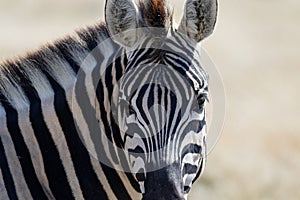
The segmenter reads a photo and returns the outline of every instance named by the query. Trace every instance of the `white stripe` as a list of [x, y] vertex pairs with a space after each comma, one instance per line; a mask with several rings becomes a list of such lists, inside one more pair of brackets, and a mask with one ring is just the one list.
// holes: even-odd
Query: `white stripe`
[[[108, 182], [103, 171], [101, 165], [100, 167], [101, 158], [99, 158], [97, 153], [92, 139], [90, 134], [89, 133], [89, 129], [86, 121], [83, 115], [81, 108], [78, 104], [78, 102], [74, 99], [73, 98], [72, 111], [73, 115], [77, 125], [77, 129], [78, 133], [81, 137], [83, 143], [87, 149], [92, 166], [97, 176], [97, 178], [102, 185], [105, 191], [109, 198], [110, 199], [117, 199], [115, 195], [111, 189], [111, 187]], [[104, 129], [102, 128], [100, 133], [98, 134], [104, 134]], [[99, 109], [99, 107], [97, 107], [98, 103], [96, 103], [96, 105], [95, 109]], [[96, 116], [100, 118], [97, 119], [101, 119], [100, 116]], [[101, 123], [101, 121], [98, 122]], [[104, 127], [103, 124], [102, 127]]]
[[[96, 116], [100, 118], [99, 123], [102, 139], [102, 144], [105, 151], [105, 153], [107, 157], [114, 166], [113, 167], [118, 170], [117, 171], [118, 174], [121, 179], [127, 190], [129, 195], [133, 195], [132, 198], [138, 195], [140, 195], [132, 187], [126, 176], [121, 170], [121, 166], [115, 164], [113, 160], [110, 158], [112, 158], [111, 153], [109, 149], [109, 145], [113, 145], [116, 152], [119, 150], [117, 146], [113, 144], [112, 143], [106, 136], [104, 126], [100, 117], [101, 116]], [[117, 199], [117, 198], [111, 188], [114, 187], [109, 184], [107, 179], [103, 171], [101, 165], [100, 167], [101, 158], [97, 157], [99, 156], [95, 151], [95, 149], [92, 149], [94, 152], [95, 157], [91, 157], [92, 164], [98, 178], [102, 184], [105, 191], [110, 199]], [[104, 92], [104, 102], [100, 102], [100, 103], [104, 103], [105, 110], [107, 113], [107, 117], [108, 123], [111, 123], [110, 118], [110, 108], [108, 92], [105, 88], [106, 87], [105, 80], [105, 76], [102, 76], [101, 79], [104, 89], [103, 94]], [[94, 102], [96, 103], [94, 108], [97, 112], [98, 109], [101, 113], [98, 101]], [[113, 76], [115, 71], [115, 70], [113, 65], [112, 74]], [[112, 81], [116, 83], [116, 80], [114, 76]], [[92, 140], [89, 138], [87, 138], [87, 140]], [[117, 153], [116, 156], [118, 157]], [[107, 59], [104, 60], [107, 61]], [[105, 164], [107, 163], [102, 163]]]
[[[2, 174], [1, 167], [0, 169], [0, 199], [7, 200], [9, 199], [7, 195], [8, 195], [5, 187], [4, 180]], [[8, 130], [5, 128], [3, 127], [6, 127], [6, 123], [1, 119], [5, 117], [5, 113], [4, 109], [0, 103], [0, 139], [2, 142], [2, 136], [4, 136], [4, 130]]]
[[[108, 182], [100, 164], [101, 160], [98, 156], [99, 156], [96, 151], [95, 145], [90, 135], [88, 125], [84, 117], [80, 106], [77, 101], [74, 95], [73, 98], [69, 95], [71, 91], [68, 91], [67, 99], [70, 107], [71, 105], [73, 115], [76, 122], [78, 126], [77, 128], [83, 142], [89, 153], [91, 163], [94, 170], [96, 174], [98, 179], [102, 185], [106, 193], [110, 199], [117, 199], [117, 198], [111, 188], [112, 187]], [[82, 62], [81, 67], [84, 71], [79, 71], [79, 73], [84, 73], [86, 78], [84, 83], [87, 90], [89, 102], [96, 111], [96, 116], [99, 121], [99, 124], [101, 132], [98, 134], [105, 135], [104, 126], [102, 122], [100, 114], [98, 111], [100, 111], [99, 104], [96, 98], [95, 94], [97, 85], [93, 85], [92, 72], [96, 65], [97, 64], [95, 58], [91, 56], [89, 56]], [[101, 65], [99, 73], [99, 81], [104, 81], [100, 79], [104, 77], [100, 76], [105, 72], [106, 64], [109, 60], [111, 50], [108, 50], [113, 47], [111, 45], [109, 49], [106, 45], [107, 50], [103, 61]], [[108, 101], [108, 94], [104, 97], [107, 103]], [[108, 153], [105, 154], [110, 157]]]
[[19, 199], [32, 199], [32, 197], [28, 187], [24, 178], [24, 174], [23, 174], [19, 160], [19, 159], [15, 150], [13, 142], [11, 137], [6, 126], [7, 121], [6, 123], [5, 111], [2, 106], [1, 108], [0, 106], [0, 120], [2, 124], [1, 123], [0, 129], [1, 137], [5, 151], [5, 156], [9, 159], [7, 159], [9, 167], [9, 169], [12, 175], [16, 190], [17, 195]]
[[[201, 155], [194, 153], [189, 153], [187, 154], [186, 154], [182, 160], [182, 163], [184, 164], [186, 163], [197, 166], [198, 165], [201, 158]], [[182, 164], [182, 168], [181, 170], [183, 169], [184, 165], [183, 166]]]
[[[43, 100], [41, 104], [42, 108], [43, 116], [45, 120], [47, 126], [49, 130], [59, 153], [59, 155], [65, 170], [69, 184], [76, 200], [84, 199], [75, 171], [72, 160], [70, 152], [64, 135], [58, 119], [55, 112], [54, 103], [54, 98], [52, 97], [51, 99], [49, 96], [47, 100]], [[52, 91], [50, 92], [48, 91], [49, 94], [53, 93]]]
[[125, 174], [125, 173], [118, 171], [118, 174], [122, 181], [122, 182], [126, 188], [126, 189], [128, 193], [131, 197], [131, 199], [142, 199], [141, 193], [138, 193], [132, 186], [130, 182]]
[[[141, 77], [139, 76], [141, 73], [144, 78], [141, 80], [141, 84], [147, 81], [149, 75], [150, 77], [150, 73], [151, 75], [153, 70], [152, 70], [151, 66], [147, 66], [143, 63], [139, 63], [140, 66], [143, 66], [143, 69], [138, 68], [132, 69], [127, 73], [126, 79], [123, 84], [128, 92], [128, 94], [132, 94], [134, 92], [133, 90], [138, 88], [139, 86], [136, 85], [136, 80]], [[132, 77], [136, 77], [132, 80], [131, 79]], [[132, 81], [129, 83], [130, 79]], [[127, 75], [130, 74], [130, 76]], [[149, 84], [149, 81], [148, 82]]]
[[[98, 157], [95, 146], [90, 134], [88, 125], [85, 118], [84, 117], [81, 109], [82, 109], [79, 105], [76, 99], [77, 98], [73, 98], [72, 105], [72, 112], [77, 125], [77, 129], [78, 133], [81, 137], [82, 141], [86, 148], [89, 153], [90, 160], [93, 168], [96, 174], [98, 179], [102, 185], [105, 191], [109, 198], [110, 199], [117, 199], [110, 186], [107, 180], [100, 164], [101, 160], [102, 159]], [[92, 84], [92, 76], [91, 74], [92, 70], [85, 70], [87, 71], [81, 73], [86, 73], [86, 78], [85, 83], [89, 97], [89, 100], [92, 106], [95, 110], [100, 109], [99, 106], [98, 101], [95, 101], [96, 96], [95, 95], [95, 88]], [[100, 114], [100, 112], [98, 117], [98, 115], [96, 116], [99, 121], [100, 128], [101, 132], [100, 134], [105, 135], [104, 128], [103, 124], [102, 123]], [[87, 64], [86, 60], [83, 64]], [[69, 95], [66, 96], [69, 97]], [[67, 101], [70, 102], [70, 100]]]
[[[50, 189], [48, 179], [46, 174], [42, 154], [38, 142], [36, 138], [29, 119], [29, 112], [30, 114], [29, 106], [29, 102], [26, 102], [27, 105], [22, 110], [18, 110], [19, 120], [19, 124], [25, 143], [28, 148], [35, 172], [39, 181], [42, 185], [42, 187], [45, 191], [45, 193], [49, 199], [55, 199]], [[23, 63], [24, 68], [23, 68], [27, 75], [30, 79], [36, 89], [41, 96], [41, 100], [46, 99], [45, 95], [49, 97], [48, 91], [51, 90], [47, 85], [45, 81], [45, 77], [41, 73], [40, 71], [27, 64]]]
[[194, 173], [192, 174], [186, 174], [184, 175], [183, 180], [184, 186], [192, 187], [192, 182], [196, 176], [196, 174]]
[[91, 163], [96, 174], [98, 179], [101, 183], [103, 187], [103, 188], [106, 193], [108, 197], [108, 199], [117, 199], [117, 198], [111, 188], [115, 186], [110, 186], [108, 182], [100, 164], [99, 160], [92, 157], [91, 158]]
[[[41, 106], [44, 119], [47, 126], [48, 127], [54, 142], [57, 148], [69, 182], [70, 186], [75, 197], [75, 199], [83, 199], [83, 195], [80, 188], [79, 182], [77, 178], [71, 157], [63, 132], [60, 126], [59, 121], [56, 115], [54, 105], [54, 93], [48, 81], [44, 75], [38, 70], [36, 70], [33, 66], [25, 65], [24, 63], [24, 69], [29, 77], [41, 100]], [[30, 139], [34, 139], [34, 135], [30, 125], [29, 119], [29, 110], [23, 114], [20, 120], [20, 124], [22, 124], [23, 129], [21, 130], [26, 130], [27, 140], [29, 147], [38, 146]], [[44, 168], [43, 163], [40, 162], [35, 168], [37, 172], [42, 171], [42, 174], [38, 174], [39, 180], [42, 179], [46, 187], [50, 189], [47, 178], [45, 180]], [[40, 153], [39, 149], [35, 148], [34, 149], [28, 148], [31, 149], [31, 155], [35, 157], [35, 152]]]
[[40, 150], [39, 145], [36, 139], [32, 128], [29, 119], [29, 108], [22, 110], [22, 112], [18, 112], [19, 114], [19, 122], [20, 130], [22, 130], [22, 134], [27, 147], [28, 147], [30, 154], [30, 155], [35, 172], [39, 181], [42, 185], [43, 189], [46, 190], [45, 193], [49, 199], [54, 199], [54, 197], [52, 193], [49, 188], [49, 184], [45, 171], [42, 155]]

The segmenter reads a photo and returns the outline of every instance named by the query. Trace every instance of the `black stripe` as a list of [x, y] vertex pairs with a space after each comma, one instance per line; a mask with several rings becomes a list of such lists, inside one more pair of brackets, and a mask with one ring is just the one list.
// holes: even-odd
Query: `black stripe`
[[[92, 53], [98, 63], [96, 67], [92, 72], [93, 80], [93, 85], [96, 86], [96, 94], [97, 98], [100, 108], [101, 119], [104, 125], [106, 135], [112, 142], [112, 133], [109, 124], [107, 120], [107, 114], [103, 105], [104, 99], [103, 86], [101, 81], [99, 81], [99, 75], [101, 63], [102, 63], [104, 58], [99, 50], [94, 48], [99, 44], [95, 40], [97, 37], [96, 33], [92, 32], [81, 32], [77, 34], [85, 41], [87, 46]], [[101, 154], [101, 161], [105, 161], [100, 163], [103, 171], [114, 193], [118, 199], [131, 199], [125, 187], [120, 178], [115, 170], [107, 166], [106, 164], [112, 166], [109, 161], [105, 153]], [[97, 152], [105, 152], [103, 147], [101, 144], [101, 136], [98, 141], [99, 136], [95, 136], [95, 134], [92, 134], [92, 139], [96, 145]], [[95, 114], [95, 110], [89, 105], [85, 105], [83, 113], [88, 115]], [[88, 96], [85, 92], [77, 97], [77, 101], [81, 101], [84, 99], [88, 100]], [[89, 129], [93, 132], [95, 127], [89, 124]], [[82, 77], [82, 81], [78, 80], [79, 82], [84, 83], [83, 81], [85, 77]], [[81, 91], [86, 91], [86, 89], [82, 87]], [[115, 45], [116, 49], [119, 46]], [[86, 103], [84, 101], [84, 106]], [[116, 160], [116, 157], [113, 159]], [[115, 69], [118, 71], [119, 69]], [[111, 151], [114, 149], [110, 149]]]
[[148, 59], [149, 59], [150, 55], [153, 55], [153, 51], [156, 52], [152, 49], [151, 48], [147, 49], [138, 49], [134, 51], [134, 55], [131, 57], [130, 58], [129, 64], [127, 66], [125, 70], [126, 70], [127, 73], [130, 70], [135, 68], [141, 63]]
[[[177, 40], [175, 41], [171, 40], [173, 39], [168, 39], [166, 40], [166, 44], [171, 44], [178, 48], [182, 50], [182, 54], [193, 55], [194, 50], [195, 52], [195, 47], [191, 46], [188, 42], [185, 43], [181, 42], [187, 40], [181, 36], [183, 35], [178, 34], [180, 35], [176, 35], [179, 37], [173, 37]], [[166, 45], [165, 48], [170, 52], [171, 52], [175, 53], [173, 49], [174, 48], [172, 48], [168, 45]], [[180, 52], [175, 52], [178, 53]], [[193, 57], [192, 55], [191, 57]], [[179, 39], [180, 38], [182, 39]]]
[[[112, 113], [111, 114], [112, 129], [113, 133], [114, 141], [117, 147], [120, 148], [124, 148], [124, 143], [122, 138], [121, 138], [119, 126], [116, 124], [113, 118]], [[126, 175], [131, 185], [137, 192], [141, 192], [139, 184], [134, 177], [135, 176], [131, 173], [129, 173], [125, 172]], [[121, 151], [118, 155], [120, 159], [120, 161], [125, 161], [127, 160], [126, 155], [122, 152]], [[128, 162], [123, 162], [119, 163], [123, 168], [124, 169], [130, 169], [129, 166]]]
[[[165, 47], [167, 48], [169, 53], [173, 54], [179, 57], [182, 57], [184, 60], [189, 61], [189, 59], [191, 64], [193, 61], [199, 65], [197, 68], [198, 69], [204, 74], [204, 76], [208, 76], [207, 72], [202, 68], [201, 64], [193, 55], [194, 53], [198, 53], [199, 57], [200, 56], [198, 52], [199, 51], [196, 51], [195, 47], [189, 45], [188, 43], [184, 44], [181, 41], [183, 40], [178, 40], [176, 37], [177, 41], [178, 42], [174, 42], [171, 40], [167, 39], [167, 43], [171, 43], [173, 45], [177, 47], [177, 48], [182, 50], [182, 52], [176, 52], [175, 54], [174, 50], [171, 49], [173, 48], [169, 46]], [[186, 44], [189, 47], [187, 48], [186, 49]], [[192, 65], [189, 66], [193, 67]], [[182, 35], [179, 36], [182, 37]], [[209, 77], [205, 77], [207, 78]]]
[[[177, 136], [177, 135], [175, 131], [176, 131], [176, 129], [180, 123], [180, 122], [182, 118], [181, 110], [180, 108], [177, 114], [177, 118], [176, 116], [173, 117], [176, 117], [175, 126], [174, 125], [174, 130], [172, 130], [173, 132], [167, 134], [167, 138], [169, 138], [170, 136], [171, 133], [171, 138], [170, 140], [172, 141], [175, 139], [173, 138]], [[174, 118], [173, 119], [174, 121]]]
[[[189, 67], [185, 65], [186, 64], [179, 59], [177, 59], [170, 57], [167, 59], [166, 58], [166, 63], [169, 65], [173, 66], [174, 70], [177, 70], [174, 72], [178, 72], [181, 76], [181, 77], [185, 77], [184, 78], [183, 80], [187, 81], [189, 84], [189, 86], [193, 86], [191, 87], [195, 90], [193, 81], [188, 77], [190, 76], [187, 76], [186, 72], [188, 71]], [[194, 77], [197, 81], [198, 78], [193, 75], [193, 79]], [[197, 94], [197, 91], [194, 92]], [[176, 75], [172, 76], [172, 77], [176, 77], [174, 76]], [[177, 67], [180, 66], [182, 67]], [[183, 68], [185, 69], [182, 69]]]
[[204, 159], [206, 158], [202, 158], [200, 161], [199, 165], [200, 164], [200, 166], [198, 168], [197, 174], [196, 175], [192, 182], [193, 183], [198, 179], [201, 173], [204, 169]]
[[115, 62], [116, 79], [118, 81], [120, 80], [124, 73], [125, 69], [122, 68], [127, 66], [128, 59], [127, 61], [127, 58], [126, 53], [123, 48], [121, 51], [120, 49], [120, 53], [119, 57], [120, 56]]
[[130, 183], [135, 190], [136, 191], [140, 193], [141, 193], [140, 186], [139, 184], [134, 177], [134, 174], [125, 172], [126, 175]]
[[54, 104], [56, 113], [61, 126], [64, 133], [74, 166], [76, 175], [77, 175], [79, 182], [81, 188], [85, 199], [94, 199], [99, 198], [104, 199], [108, 199], [107, 195], [104, 190], [103, 187], [99, 181], [91, 163], [90, 156], [86, 148], [82, 142], [77, 132], [76, 125], [74, 120], [73, 115], [68, 105], [65, 94], [63, 89], [50, 75], [45, 72], [46, 75], [54, 91], [56, 91], [54, 99]]
[[186, 163], [183, 168], [183, 173], [182, 171], [183, 175], [188, 174], [195, 174], [197, 172], [198, 166], [194, 165], [193, 165]]
[[[118, 147], [119, 148], [124, 148], [124, 145], [123, 140], [121, 137], [120, 131], [119, 127], [114, 120], [115, 120], [111, 112], [111, 123], [113, 134], [113, 138], [115, 143]], [[115, 75], [116, 80], [119, 81], [122, 76], [124, 72], [122, 68], [122, 65], [126, 66], [127, 64], [127, 59], [126, 55], [123, 55], [123, 61], [121, 55], [119, 55], [115, 61], [114, 65], [116, 74]], [[134, 177], [134, 175], [130, 173], [125, 173], [131, 185], [137, 192], [141, 192], [139, 184]], [[129, 169], [128, 163], [126, 162], [121, 162], [121, 167], [122, 165], [124, 169]], [[121, 161], [122, 161], [126, 160], [126, 156], [123, 154], [119, 155], [117, 156], [119, 156]], [[119, 53], [121, 54], [125, 52], [121, 51]], [[114, 76], [114, 74], [111, 75]]]
[[[113, 133], [114, 141], [118, 148], [124, 148], [124, 143], [122, 138], [121, 138], [119, 126], [116, 124], [113, 118], [112, 113], [111, 115], [112, 129]], [[131, 173], [129, 173], [125, 172], [126, 175], [131, 185], [137, 192], [141, 192], [139, 184], [134, 177], [135, 176]], [[120, 159], [120, 161], [126, 161], [127, 159], [125, 154], [121, 152], [118, 155]], [[123, 168], [124, 169], [130, 169], [129, 166], [128, 162], [123, 162], [119, 163]]]
[[[143, 107], [143, 102], [146, 93], [149, 88], [153, 88], [154, 86], [153, 84], [149, 84], [147, 83], [143, 85], [142, 86], [138, 91], [137, 97], [136, 100], [136, 104], [137, 108], [140, 108], [139, 111], [140, 114], [145, 123], [148, 125], [150, 124], [150, 121], [148, 121], [152, 119], [148, 119], [146, 114], [145, 111], [149, 110], [147, 109], [142, 109]], [[149, 98], [147, 102], [148, 105], [151, 106], [151, 101], [153, 105], [154, 102], [153, 99]], [[140, 84], [140, 81], [136, 82], [139, 84]], [[151, 95], [150, 93], [149, 96]]]
[[[101, 161], [102, 159], [106, 162], [104, 163], [101, 162], [101, 166], [109, 184], [110, 184], [112, 190], [118, 199], [130, 199], [130, 196], [127, 191], [126, 188], [123, 183], [116, 171], [116, 170], [111, 168], [112, 165], [105, 154], [101, 154]], [[98, 102], [100, 106], [100, 109], [101, 119], [104, 125], [105, 131], [105, 133], [110, 140], [112, 139], [112, 133], [110, 129], [110, 125], [108, 122], [107, 117], [107, 113], [103, 104], [104, 100], [103, 85], [101, 81], [97, 82], [99, 83], [94, 83], [94, 85], [97, 85], [96, 94]], [[105, 152], [103, 148], [103, 144], [98, 148], [101, 148], [100, 152]], [[115, 151], [111, 147], [110, 151]], [[114, 152], [110, 152], [113, 154], [114, 156]], [[105, 165], [108, 164], [109, 166]]]
[[[101, 79], [104, 77], [110, 80], [111, 81], [112, 79], [112, 73], [111, 75], [112, 69], [112, 64], [108, 64], [110, 65], [105, 69], [104, 74], [100, 74], [101, 64], [103, 62], [104, 58], [99, 49], [96, 49], [92, 52], [97, 62], [97, 64], [95, 68], [92, 73], [93, 86], [94, 85], [95, 86], [97, 99], [99, 99], [100, 95], [103, 100], [98, 102], [100, 106], [100, 111], [101, 119], [104, 125], [105, 133], [109, 141], [113, 141], [112, 137], [113, 138], [110, 124], [108, 121], [107, 117], [107, 113], [104, 106], [104, 87]], [[113, 148], [112, 145], [109, 145], [109, 150], [111, 153], [112, 158], [115, 163], [118, 163], [118, 160]], [[112, 94], [113, 87], [111, 82], [109, 82], [107, 86], [106, 90], [108, 94]], [[105, 153], [103, 148], [102, 147], [98, 147], [100, 143], [95, 144], [99, 144], [95, 147], [98, 148], [97, 153], [101, 156], [101, 152]], [[87, 109], [90, 109], [89, 113], [96, 113], [95, 111], [88, 102]], [[101, 132], [99, 128], [100, 127], [94, 127], [93, 132]], [[97, 139], [94, 135], [93, 141], [101, 141], [102, 139], [101, 138]], [[88, 99], [88, 94], [84, 93], [85, 98]], [[113, 62], [111, 56], [109, 59]], [[93, 127], [89, 127], [91, 131], [91, 129]], [[111, 99], [111, 97], [108, 98]], [[107, 162], [109, 162], [108, 159]]]
[[18, 114], [16, 110], [9, 104], [8, 105], [7, 101], [3, 95], [1, 93], [1, 99], [3, 103], [3, 106], [7, 114], [6, 116], [7, 118], [7, 127], [12, 139], [18, 157], [21, 165], [22, 171], [24, 175], [24, 178], [30, 191], [33, 198], [36, 199], [47, 199], [47, 198], [39, 181], [36, 175], [30, 155], [30, 153], [28, 147], [27, 147], [18, 124]]
[[113, 64], [109, 64], [109, 66], [107, 66], [105, 73], [105, 83], [106, 89], [108, 94], [109, 102], [111, 102], [112, 94], [114, 86], [113, 87], [112, 81], [115, 75], [112, 74], [112, 70]]
[[122, 181], [115, 170], [110, 167], [109, 167], [106, 165], [101, 163], [102, 168], [105, 175], [109, 184], [110, 185], [112, 190], [117, 198], [117, 199], [124, 200], [131, 199], [131, 198]]
[[[54, 196], [57, 198], [73, 199], [74, 198], [70, 187], [68, 183], [67, 177], [64, 168], [54, 141], [44, 120], [42, 112], [41, 101], [35, 88], [31, 84], [29, 80], [23, 76], [22, 72], [15, 70], [15, 72], [18, 77], [21, 84], [20, 84], [25, 94], [30, 102], [30, 111], [29, 115], [30, 121], [40, 148], [43, 158], [45, 170], [49, 182], [49, 186]], [[38, 61], [37, 62], [45, 67], [47, 63], [43, 63], [41, 59], [37, 56]], [[30, 177], [30, 175], [27, 176]]]
[[8, 161], [5, 154], [5, 150], [2, 141], [2, 137], [0, 137], [0, 166], [2, 173], [4, 184], [5, 184], [5, 188], [8, 194], [9, 199], [13, 200], [17, 200], [18, 199], [17, 197], [16, 190], [12, 175], [9, 168]]
[[[130, 199], [130, 197], [122, 181], [115, 170], [111, 168], [112, 165], [105, 154], [103, 154], [101, 159], [102, 159], [106, 160], [109, 165], [109, 167], [105, 164], [101, 163], [102, 168], [105, 175], [109, 184], [110, 184], [111, 188], [118, 199]], [[109, 124], [107, 120], [105, 108], [103, 103], [104, 101], [103, 87], [101, 82], [99, 82], [97, 89], [97, 98], [100, 105], [101, 118], [103, 122], [105, 129], [105, 134], [111, 138], [111, 132], [109, 128], [107, 127], [110, 127]], [[114, 151], [111, 147], [110, 151]], [[100, 150], [104, 153], [104, 149]], [[113, 156], [115, 154], [112, 152]], [[99, 147], [103, 148], [103, 146]]]
[[200, 154], [202, 151], [202, 146], [200, 146], [196, 144], [190, 144], [186, 145], [183, 149], [182, 152], [180, 152], [182, 158], [183, 158], [189, 153]]
[[[193, 120], [188, 123], [189, 124], [185, 126], [183, 131], [181, 132], [183, 133], [179, 138], [178, 137], [179, 141], [183, 141], [187, 134], [191, 131], [196, 132], [195, 137], [201, 137], [201, 131], [204, 127], [206, 124], [206, 123], [205, 119], [201, 120], [196, 120], [198, 119], [194, 120]], [[200, 153], [201, 151], [199, 152], [193, 152], [196, 153]], [[192, 145], [198, 145], [196, 144], [190, 144]], [[195, 147], [194, 149], [196, 149], [196, 146]]]

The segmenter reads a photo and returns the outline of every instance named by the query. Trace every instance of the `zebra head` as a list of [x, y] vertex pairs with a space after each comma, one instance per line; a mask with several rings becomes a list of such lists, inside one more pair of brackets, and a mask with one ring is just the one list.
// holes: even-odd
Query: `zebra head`
[[197, 44], [212, 33], [216, 21], [217, 9], [217, 0], [186, 0], [183, 18], [178, 28], [173, 27], [172, 20], [172, 14], [165, 1], [149, 0], [137, 4], [129, 0], [107, 0], [106, 5], [106, 20], [109, 31], [114, 41], [126, 49], [126, 62], [125, 71], [119, 82], [116, 102], [117, 108], [117, 120], [120, 130], [123, 144], [130, 170], [139, 184], [144, 200], [156, 199], [186, 199], [192, 184], [201, 173], [205, 165], [206, 149], [205, 141], [206, 133], [205, 104], [208, 96], [208, 76], [200, 63], [200, 53], [197, 48]]

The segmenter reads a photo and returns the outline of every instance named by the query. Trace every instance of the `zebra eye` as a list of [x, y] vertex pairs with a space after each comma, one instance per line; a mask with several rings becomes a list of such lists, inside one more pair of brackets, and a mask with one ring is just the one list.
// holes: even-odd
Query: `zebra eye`
[[199, 95], [197, 98], [198, 105], [203, 106], [201, 105], [205, 105], [204, 104], [207, 99], [208, 98], [204, 95]]
[[137, 115], [137, 114], [132, 105], [127, 100], [121, 99], [120, 101], [120, 105], [122, 109], [122, 110], [126, 112], [126, 114], [131, 115]]
[[129, 107], [129, 115], [137, 115], [137, 114], [132, 105], [127, 106]]

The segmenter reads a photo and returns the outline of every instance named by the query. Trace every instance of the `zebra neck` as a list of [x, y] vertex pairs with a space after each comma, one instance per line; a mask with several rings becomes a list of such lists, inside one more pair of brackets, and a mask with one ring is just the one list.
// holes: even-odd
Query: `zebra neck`
[[[74, 33], [47, 45], [44, 46], [38, 50], [27, 54], [14, 60], [7, 60], [0, 64], [0, 95], [3, 102], [8, 102], [16, 111], [27, 110], [31, 105], [38, 104], [48, 104], [57, 96], [57, 100], [65, 98], [69, 106], [72, 106], [74, 87], [80, 83], [80, 79], [83, 71], [88, 78], [89, 72], [93, 74], [100, 73], [98, 77], [105, 72], [106, 66], [115, 53], [120, 47], [108, 39], [108, 32], [103, 22], [98, 24], [79, 30]], [[115, 74], [112, 71], [111, 75], [114, 81]], [[103, 48], [103, 41], [105, 44], [105, 48]], [[108, 86], [112, 84], [105, 84]]]

